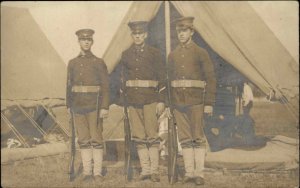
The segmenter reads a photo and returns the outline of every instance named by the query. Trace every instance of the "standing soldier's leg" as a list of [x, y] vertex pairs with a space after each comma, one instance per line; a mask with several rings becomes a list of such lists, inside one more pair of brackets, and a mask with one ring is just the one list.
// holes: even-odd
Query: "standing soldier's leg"
[[90, 143], [90, 135], [88, 125], [89, 127], [88, 122], [86, 118], [86, 115], [78, 114], [74, 114], [74, 122], [76, 129], [76, 130], [78, 137], [78, 142], [81, 152], [82, 161], [83, 165], [83, 172], [84, 178], [83, 176], [83, 181], [87, 181], [91, 179], [92, 179], [92, 151]]
[[156, 107], [157, 103], [151, 103], [153, 104], [145, 105], [144, 107], [144, 111], [145, 129], [148, 140], [149, 145], [149, 152], [151, 171], [151, 180], [154, 182], [158, 182], [160, 181], [159, 172], [159, 142], [158, 131], [159, 127], [156, 115]]
[[191, 125], [193, 125], [195, 142], [194, 146], [195, 164], [195, 173], [194, 171], [195, 179], [195, 184], [200, 185], [204, 184], [204, 167], [206, 151], [206, 142], [205, 135], [203, 129], [203, 105], [195, 105], [190, 108], [190, 115]]
[[128, 113], [129, 117], [130, 124], [131, 130], [131, 134], [132, 138], [136, 143], [137, 150], [140, 161], [140, 163], [142, 170], [139, 180], [143, 180], [151, 177], [150, 161], [149, 152], [146, 143], [147, 142], [145, 133], [143, 109], [139, 108], [129, 107]]
[[87, 117], [88, 119], [90, 131], [91, 139], [91, 141], [90, 141], [93, 148], [93, 155], [94, 167], [93, 169], [94, 177], [100, 181], [101, 179], [102, 181], [102, 171], [103, 151], [103, 143], [102, 130], [103, 132], [102, 125], [102, 119], [99, 118], [98, 121], [99, 121], [97, 125], [97, 117], [98, 115], [96, 111], [93, 112], [89, 113]]
[[179, 140], [181, 144], [183, 157], [185, 170], [185, 176], [183, 180], [183, 182], [188, 182], [193, 180], [194, 176], [194, 167], [195, 169], [194, 160], [195, 162], [193, 144], [192, 140], [193, 140], [191, 129], [189, 122], [188, 111], [175, 109], [174, 111], [174, 115], [177, 123], [178, 133]]

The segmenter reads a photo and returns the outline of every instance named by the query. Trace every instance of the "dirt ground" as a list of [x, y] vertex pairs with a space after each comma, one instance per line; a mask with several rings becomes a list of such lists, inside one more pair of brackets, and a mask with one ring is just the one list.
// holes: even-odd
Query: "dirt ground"
[[[180, 181], [172, 186], [168, 182], [166, 165], [160, 164], [161, 183], [154, 183], [149, 180], [143, 181], [137, 181], [138, 173], [138, 167], [136, 166], [134, 178], [131, 182], [126, 182], [123, 172], [123, 166], [122, 161], [118, 162], [112, 162], [104, 161], [104, 168], [105, 176], [103, 182], [97, 182], [93, 181], [88, 183], [82, 183], [80, 174], [73, 183], [68, 181], [68, 169], [69, 153], [61, 154], [60, 155], [36, 158], [13, 162], [13, 163], [1, 165], [1, 186], [4, 187], [196, 187], [193, 183], [183, 184]], [[254, 188], [258, 187], [279, 188], [294, 188], [299, 186], [299, 169], [288, 171], [249, 172], [233, 171], [226, 171], [214, 169], [205, 169], [205, 185], [201, 187], [223, 187]], [[298, 123], [289, 114], [282, 104], [277, 103], [266, 105], [263, 103], [255, 103], [251, 116], [255, 119], [256, 125], [255, 129], [258, 135], [282, 135], [294, 138], [299, 138], [299, 128]], [[76, 167], [78, 168], [81, 157], [76, 157]]]
[[[133, 180], [131, 182], [127, 182], [123, 174], [123, 165], [119, 162], [104, 162], [105, 176], [103, 182], [92, 181], [87, 183], [81, 183], [82, 174], [77, 176], [77, 178], [72, 182], [68, 182], [68, 153], [55, 156], [43, 157], [16, 162], [1, 166], [1, 171], [6, 173], [1, 173], [1, 183], [2, 187], [197, 187], [193, 183], [183, 184], [180, 181], [173, 185], [173, 186], [168, 183], [166, 166], [160, 165], [161, 182], [157, 183], [154, 183], [149, 180], [141, 181], [143, 182], [137, 180], [139, 168], [135, 168]], [[298, 169], [293, 171], [269, 172], [259, 172], [255, 173], [251, 172], [229, 171], [206, 169], [205, 173], [206, 181], [204, 187], [226, 187], [231, 188], [235, 187], [242, 188], [250, 187], [289, 188], [293, 188], [298, 187], [299, 183], [298, 177], [299, 177]], [[79, 158], [76, 161], [76, 166], [79, 167]]]

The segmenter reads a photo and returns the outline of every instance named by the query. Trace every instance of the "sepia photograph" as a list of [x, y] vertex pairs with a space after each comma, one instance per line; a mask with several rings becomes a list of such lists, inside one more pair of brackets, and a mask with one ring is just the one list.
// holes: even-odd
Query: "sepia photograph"
[[299, 188], [299, 3], [295, 1], [69, 1], [58, 2], [52, 1], [3, 1], [1, 5], [1, 187], [149, 187], [266, 188]]

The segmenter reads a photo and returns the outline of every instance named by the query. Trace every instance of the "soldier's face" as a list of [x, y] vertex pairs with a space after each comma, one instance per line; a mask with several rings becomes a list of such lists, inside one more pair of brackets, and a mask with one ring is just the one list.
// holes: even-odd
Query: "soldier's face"
[[93, 40], [89, 38], [85, 38], [87, 39], [79, 39], [79, 43], [82, 50], [87, 51], [89, 51], [90, 50], [93, 43]]
[[134, 31], [131, 35], [133, 39], [134, 44], [139, 45], [140, 45], [144, 44], [146, 37], [147, 39], [147, 34], [146, 32], [138, 33], [134, 33]]
[[191, 40], [191, 38], [194, 33], [194, 31], [192, 29], [188, 28], [176, 28], [178, 38], [180, 43], [184, 44]]

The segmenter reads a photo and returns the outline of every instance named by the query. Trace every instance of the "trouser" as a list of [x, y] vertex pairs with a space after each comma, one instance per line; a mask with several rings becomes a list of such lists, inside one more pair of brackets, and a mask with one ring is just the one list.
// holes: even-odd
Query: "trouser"
[[[74, 120], [74, 124], [78, 139], [78, 143], [81, 150], [81, 154], [83, 166], [83, 174], [87, 175], [91, 175], [93, 170], [94, 175], [101, 175], [102, 168], [103, 152], [103, 148], [102, 125], [102, 119], [99, 119], [99, 123], [97, 125], [97, 115], [98, 117], [97, 111], [95, 111], [85, 114], [81, 114], [73, 113]], [[94, 166], [92, 169], [92, 159], [94, 162]]]
[[99, 118], [99, 122], [97, 125], [97, 111], [95, 111], [85, 114], [78, 114], [74, 113], [74, 122], [75, 128], [78, 138], [78, 143], [81, 149], [93, 147], [93, 148], [97, 148], [99, 149], [103, 148], [103, 143], [102, 130], [103, 132], [102, 125], [102, 119]]
[[181, 144], [186, 174], [185, 175], [189, 177], [204, 177], [203, 172], [204, 168], [206, 141], [203, 129], [203, 104], [198, 105], [194, 105], [186, 107], [176, 107], [174, 110], [174, 115], [177, 125], [178, 133], [178, 137]]
[[183, 148], [197, 147], [204, 146], [206, 145], [206, 141], [203, 129], [203, 104], [199, 104], [201, 105], [195, 105], [184, 107], [176, 107], [174, 110], [174, 115], [177, 125], [178, 133], [178, 137], [182, 147]]
[[142, 170], [141, 174], [143, 175], [154, 174], [158, 174], [159, 152], [158, 148], [159, 144], [158, 128], [159, 128], [157, 119], [156, 114], [156, 107], [157, 103], [152, 103], [139, 108], [131, 106], [128, 108], [128, 112], [130, 124], [132, 140], [136, 142], [139, 157]]

